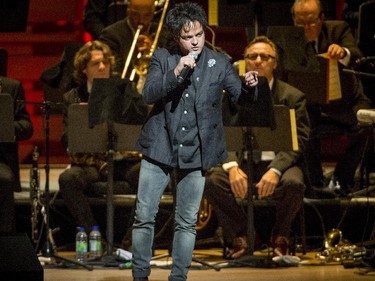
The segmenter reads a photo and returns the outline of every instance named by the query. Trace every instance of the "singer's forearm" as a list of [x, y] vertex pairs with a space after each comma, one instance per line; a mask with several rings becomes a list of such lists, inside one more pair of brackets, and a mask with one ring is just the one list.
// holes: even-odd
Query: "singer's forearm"
[[156, 68], [158, 67], [152, 68], [150, 66], [146, 82], [143, 89], [142, 94], [145, 100], [149, 104], [153, 104], [165, 97], [175, 89], [178, 87], [177, 79], [174, 73], [173, 68], [165, 73], [163, 73], [160, 67]]

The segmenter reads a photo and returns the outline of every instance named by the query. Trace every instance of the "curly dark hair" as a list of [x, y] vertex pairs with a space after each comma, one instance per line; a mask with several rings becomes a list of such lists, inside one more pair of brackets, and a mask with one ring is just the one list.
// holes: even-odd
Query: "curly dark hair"
[[207, 17], [205, 12], [203, 8], [196, 3], [186, 2], [184, 3], [175, 4], [174, 8], [169, 11], [166, 18], [166, 25], [170, 28], [170, 32], [174, 39], [176, 39], [179, 37], [182, 30], [185, 26], [189, 26], [193, 22], [198, 21], [202, 26], [205, 31], [208, 25]]
[[86, 83], [87, 79], [86, 74], [83, 72], [87, 65], [91, 59], [91, 51], [98, 50], [103, 52], [104, 59], [109, 62], [112, 76], [115, 63], [115, 59], [109, 46], [106, 44], [97, 40], [93, 40], [95, 41], [90, 41], [86, 43], [79, 49], [75, 55], [74, 62], [74, 67], [73, 76], [76, 82], [80, 84]]

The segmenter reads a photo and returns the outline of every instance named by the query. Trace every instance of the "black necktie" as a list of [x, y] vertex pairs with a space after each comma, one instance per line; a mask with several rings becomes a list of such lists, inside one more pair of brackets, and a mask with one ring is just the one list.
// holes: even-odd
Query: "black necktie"
[[309, 44], [310, 44], [312, 49], [315, 54], [317, 54], [318, 53], [316, 49], [316, 41], [310, 41]]

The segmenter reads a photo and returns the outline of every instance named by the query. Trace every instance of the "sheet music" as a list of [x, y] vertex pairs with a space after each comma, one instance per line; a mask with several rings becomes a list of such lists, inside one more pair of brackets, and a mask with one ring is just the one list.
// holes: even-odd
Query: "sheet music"
[[325, 58], [327, 61], [327, 96], [328, 102], [330, 101], [337, 100], [342, 98], [341, 86], [339, 69], [338, 64], [338, 60], [334, 59], [329, 59], [326, 52], [318, 56]]
[[341, 77], [338, 60], [328, 58], [327, 54], [320, 54], [315, 56], [321, 68], [318, 72], [303, 72], [291, 71], [288, 75], [288, 83], [305, 93], [308, 104], [328, 104], [332, 101], [338, 100], [342, 98]]

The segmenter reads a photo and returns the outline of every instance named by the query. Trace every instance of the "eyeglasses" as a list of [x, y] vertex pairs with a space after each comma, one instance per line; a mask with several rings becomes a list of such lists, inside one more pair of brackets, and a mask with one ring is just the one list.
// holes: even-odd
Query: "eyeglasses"
[[262, 53], [258, 53], [260, 54], [249, 54], [245, 56], [245, 59], [249, 60], [254, 61], [258, 58], [258, 56], [260, 57], [261, 61], [266, 62], [264, 61], [269, 61], [271, 59], [275, 59], [275, 57], [271, 55]]
[[299, 20], [295, 20], [295, 26], [300, 27], [308, 26], [311, 27], [316, 27], [320, 21], [321, 18], [319, 16], [318, 18], [311, 20], [305, 21]]

